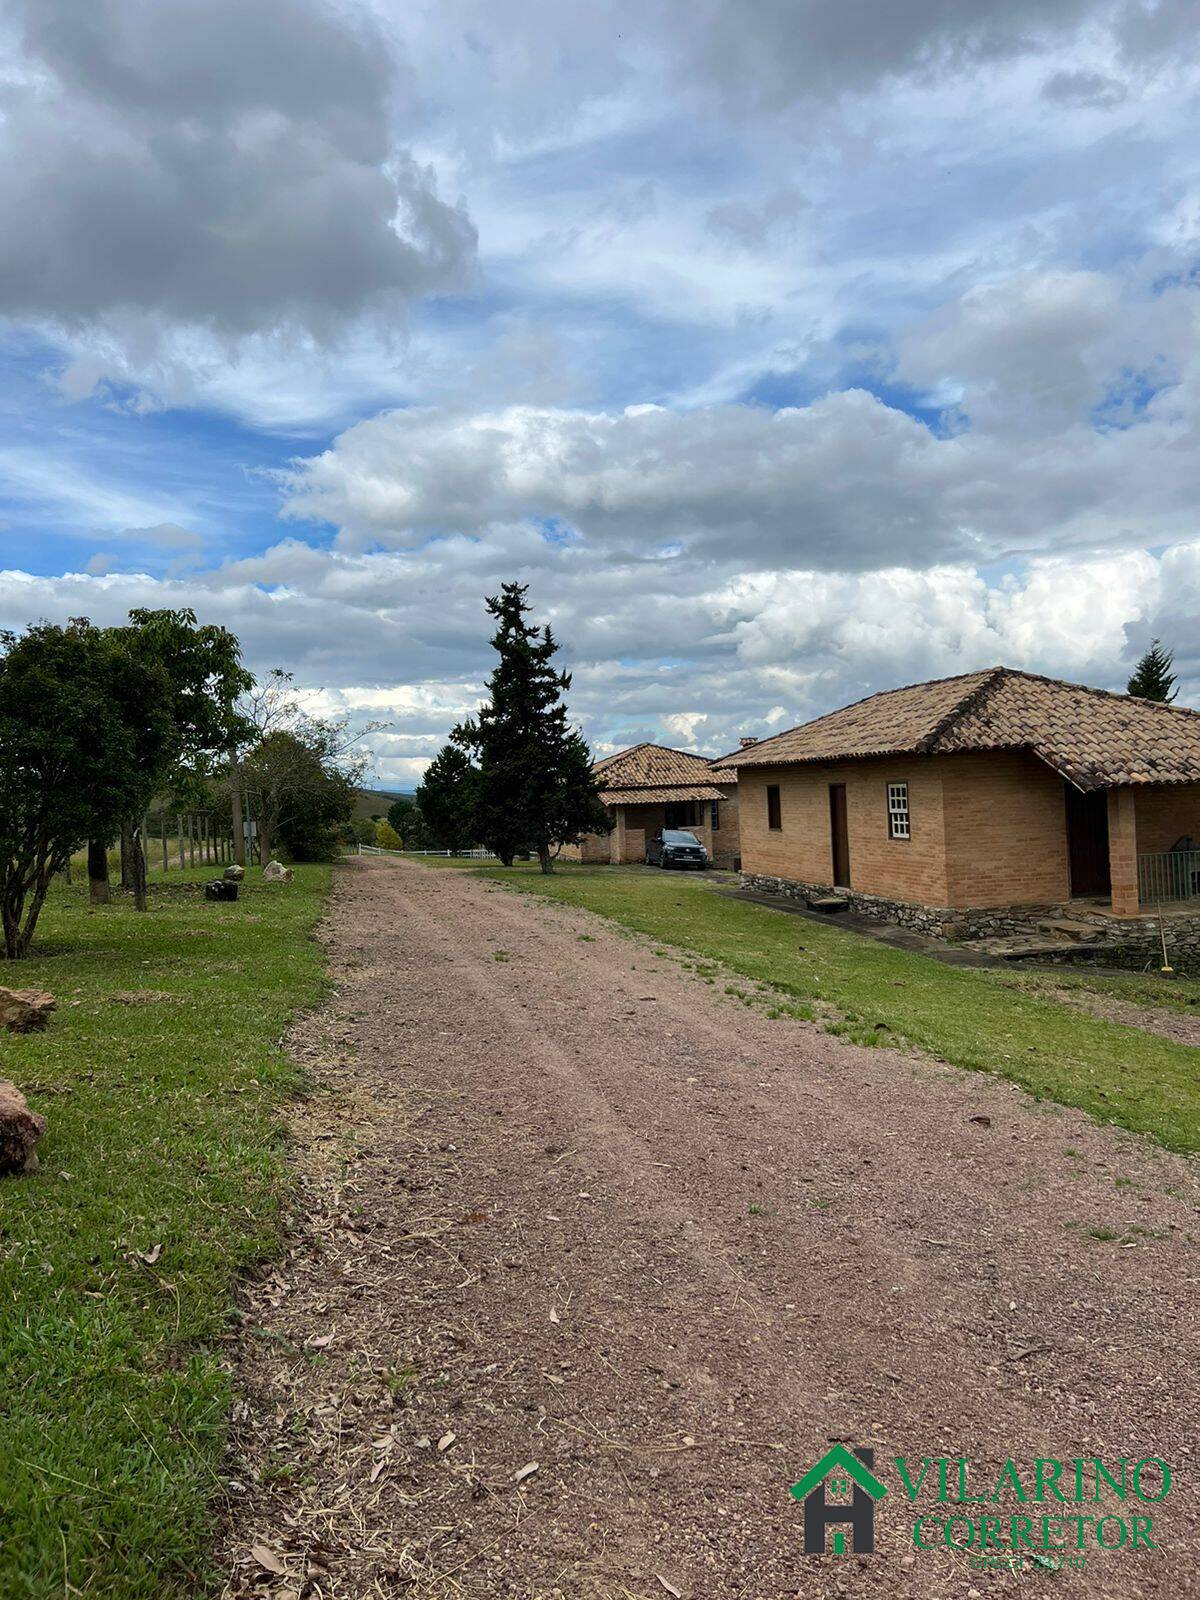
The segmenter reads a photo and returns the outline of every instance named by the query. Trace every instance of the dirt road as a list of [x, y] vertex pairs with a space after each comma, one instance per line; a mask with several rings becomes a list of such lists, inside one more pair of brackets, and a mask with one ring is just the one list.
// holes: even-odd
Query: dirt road
[[[295, 1041], [322, 1089], [297, 1112], [295, 1160], [305, 1202], [291, 1256], [256, 1292], [238, 1352], [248, 1397], [234, 1434], [238, 1481], [224, 1555], [231, 1594], [607, 1597], [770, 1600], [785, 1596], [1025, 1594], [1179, 1597], [1195, 1590], [1200, 1561], [1196, 1482], [1197, 1182], [1187, 1162], [985, 1077], [891, 1050], [854, 1048], [806, 1023], [768, 1019], [599, 921], [443, 870], [364, 862], [340, 872], [328, 933], [340, 998]], [[1034, 1458], [1166, 1459], [1174, 1473], [1167, 1499], [1123, 1510], [1152, 1517], [1156, 1550], [1099, 1550], [1089, 1530], [1084, 1571], [974, 1571], [931, 1530], [929, 1551], [913, 1548], [915, 1516], [989, 1515], [1122, 1512], [1121, 1505], [937, 1505], [934, 1466], [915, 1507], [904, 1496], [893, 1457], [970, 1457], [969, 1492], [991, 1488], [1006, 1458], [1032, 1483]], [[874, 1556], [803, 1554], [804, 1509], [787, 1490], [835, 1441], [870, 1447], [891, 1493], [876, 1506]], [[1131, 1249], [1090, 1233], [1141, 1228]]]

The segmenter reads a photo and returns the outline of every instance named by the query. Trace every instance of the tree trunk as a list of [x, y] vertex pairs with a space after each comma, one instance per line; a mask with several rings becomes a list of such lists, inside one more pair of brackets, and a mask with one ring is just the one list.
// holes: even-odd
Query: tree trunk
[[235, 752], [232, 748], [229, 752], [229, 779], [232, 826], [233, 853], [235, 862], [244, 868], [246, 864], [246, 848], [243, 824], [243, 799], [240, 769]]
[[548, 875], [554, 872], [553, 859], [548, 845], [540, 842], [536, 851], [541, 872]]
[[30, 942], [48, 890], [51, 875], [50, 864], [43, 861], [30, 878], [19, 871], [9, 871], [0, 882], [0, 928], [3, 932], [4, 954], [10, 960], [22, 959], [27, 955]]
[[127, 819], [122, 821], [120, 831], [120, 887], [127, 890], [134, 888], [133, 843], [132, 845], [133, 823]]
[[0, 892], [0, 926], [3, 932], [5, 957], [11, 960], [18, 959], [22, 953], [20, 938], [20, 918], [24, 897], [18, 880], [10, 876]]
[[188, 845], [189, 865], [194, 867], [196, 858], [196, 841], [195, 818], [194, 814], [189, 814], [187, 819], [188, 829]]
[[258, 837], [260, 865], [265, 867], [271, 859], [271, 837], [270, 830], [264, 822], [260, 821], [258, 827]]
[[110, 891], [107, 847], [103, 841], [96, 839], [89, 839], [87, 847], [87, 865], [89, 884], [89, 898], [93, 905], [110, 903]]
[[169, 869], [169, 857], [166, 814], [165, 809], [160, 812], [161, 840], [163, 864], [164, 876]]
[[26, 956], [49, 888], [49, 873], [43, 870], [39, 873], [34, 885], [32, 897], [26, 901], [24, 921], [19, 933], [16, 954], [20, 959]]
[[136, 911], [145, 912], [147, 908], [147, 898], [146, 889], [147, 867], [144, 845], [145, 831], [145, 822], [143, 818], [143, 822], [133, 829], [131, 839], [132, 849], [133, 889]]

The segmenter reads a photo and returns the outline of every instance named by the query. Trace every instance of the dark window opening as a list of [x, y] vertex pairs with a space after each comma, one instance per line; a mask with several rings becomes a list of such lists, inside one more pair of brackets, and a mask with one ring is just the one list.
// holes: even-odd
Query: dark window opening
[[713, 831], [719, 831], [720, 827], [720, 813], [718, 800], [711, 803], [711, 826]]
[[767, 794], [768, 826], [771, 831], [778, 831], [782, 829], [780, 790], [779, 785], [767, 785]]
[[664, 810], [664, 829], [689, 828], [699, 825], [699, 818], [697, 814], [698, 801], [681, 801], [666, 804]]

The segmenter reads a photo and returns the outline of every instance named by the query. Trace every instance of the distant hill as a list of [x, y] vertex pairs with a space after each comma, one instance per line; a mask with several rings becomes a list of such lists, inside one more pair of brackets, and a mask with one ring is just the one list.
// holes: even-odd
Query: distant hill
[[376, 815], [385, 817], [391, 805], [398, 799], [414, 799], [413, 793], [404, 791], [375, 791], [359, 789], [354, 814], [355, 819], [368, 819]]

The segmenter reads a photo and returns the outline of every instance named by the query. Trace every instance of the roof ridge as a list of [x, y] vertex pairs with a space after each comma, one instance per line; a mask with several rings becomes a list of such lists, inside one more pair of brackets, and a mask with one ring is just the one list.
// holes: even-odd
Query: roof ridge
[[649, 740], [643, 740], [634, 745], [602, 758], [592, 764], [595, 769], [601, 767], [642, 750], [654, 750], [703, 762], [707, 764], [717, 758], [708, 757], [695, 751], [661, 745]]
[[981, 703], [996, 686], [1014, 670], [999, 665], [985, 670], [981, 681], [936, 721], [930, 732], [918, 742], [916, 749], [922, 753], [929, 753], [935, 750], [939, 740], [953, 725], [971, 712], [978, 709]]
[[[965, 672], [929, 680], [923, 680], [869, 693], [819, 716], [759, 739], [752, 748], [756, 756], [765, 747], [775, 741], [800, 730], [814, 727], [826, 720], [852, 710], [873, 700], [881, 700], [917, 688], [926, 688], [959, 680], [1011, 669], [993, 667]], [[716, 759], [726, 760], [739, 752], [730, 751], [728, 756]]]
[[1125, 702], [1132, 702], [1150, 709], [1200, 717], [1200, 709], [1156, 700], [1122, 691], [1106, 689], [1044, 674], [1034, 673], [1021, 668], [1001, 667], [991, 670], [1013, 677], [1018, 677], [1058, 687], [1065, 687], [1100, 698]]
[[601, 758], [592, 763], [594, 770], [650, 746], [648, 741], [641, 741], [636, 744]]

